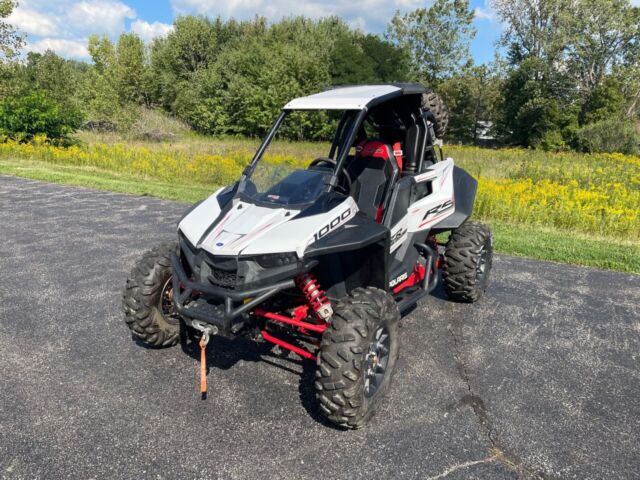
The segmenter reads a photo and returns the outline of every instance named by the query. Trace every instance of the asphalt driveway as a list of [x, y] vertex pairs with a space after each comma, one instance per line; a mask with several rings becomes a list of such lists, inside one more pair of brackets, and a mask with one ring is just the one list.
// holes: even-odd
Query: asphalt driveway
[[638, 478], [640, 474], [640, 276], [497, 256], [492, 283], [485, 298], [477, 305], [456, 305], [437, 293], [423, 301], [401, 324], [402, 350], [392, 391], [383, 409], [367, 428], [355, 432], [334, 430], [320, 423], [313, 400], [312, 365], [270, 356], [269, 348], [243, 341], [215, 341], [210, 351], [209, 399], [199, 400], [198, 364], [193, 352], [179, 348], [152, 351], [133, 342], [124, 323], [119, 296], [130, 266], [143, 251], [161, 241], [173, 238], [176, 221], [186, 206], [174, 203], [0, 176], [0, 477], [5, 478], [430, 478]]

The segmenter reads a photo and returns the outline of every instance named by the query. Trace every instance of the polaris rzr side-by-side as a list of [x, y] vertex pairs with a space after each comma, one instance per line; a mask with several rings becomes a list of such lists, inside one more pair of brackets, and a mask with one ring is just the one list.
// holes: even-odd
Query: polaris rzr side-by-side
[[[239, 180], [192, 207], [179, 222], [176, 243], [163, 244], [149, 251], [137, 262], [128, 278], [123, 300], [126, 321], [134, 336], [152, 347], [167, 347], [177, 344], [183, 330], [199, 342], [204, 380], [205, 348], [212, 334], [228, 337], [245, 336], [260, 342], [268, 342], [317, 363], [315, 387], [319, 408], [332, 423], [357, 429], [370, 418], [390, 383], [399, 350], [398, 324], [400, 317], [437, 286], [440, 280], [451, 299], [464, 302], [478, 301], [487, 285], [492, 261], [492, 236], [487, 226], [469, 220], [478, 183], [442, 153], [441, 145], [448, 118], [446, 107], [433, 91], [417, 84], [344, 86], [293, 100], [286, 105]], [[278, 133], [296, 134], [303, 122], [320, 119], [337, 126], [331, 146], [307, 165], [269, 161], [266, 151]], [[436, 234], [449, 233], [447, 244], [439, 244]]]

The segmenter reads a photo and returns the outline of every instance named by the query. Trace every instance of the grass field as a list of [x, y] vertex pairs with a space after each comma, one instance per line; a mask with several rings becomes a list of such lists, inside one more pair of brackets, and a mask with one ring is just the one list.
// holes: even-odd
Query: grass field
[[[494, 231], [497, 250], [504, 253], [630, 272], [640, 273], [640, 158], [614, 154], [584, 155], [572, 153], [550, 153], [513, 149], [496, 150], [451, 146], [444, 151], [480, 181], [474, 216], [490, 223]], [[257, 140], [227, 138], [215, 139], [186, 135], [175, 143], [158, 143], [128, 140], [124, 143], [119, 136], [80, 133], [80, 145], [67, 148], [54, 147], [41, 140], [27, 145], [8, 142], [0, 145], [0, 173], [139, 195], [148, 195], [191, 203], [205, 197], [217, 186], [230, 183], [237, 178], [257, 147]], [[325, 144], [278, 142], [266, 160], [272, 163], [295, 166], [327, 153]]]

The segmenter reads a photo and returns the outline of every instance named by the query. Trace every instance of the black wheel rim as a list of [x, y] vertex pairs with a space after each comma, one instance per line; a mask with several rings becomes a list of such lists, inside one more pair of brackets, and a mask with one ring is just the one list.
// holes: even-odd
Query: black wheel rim
[[364, 388], [366, 397], [371, 397], [378, 391], [384, 380], [388, 364], [390, 349], [390, 340], [389, 333], [386, 327], [383, 326], [378, 328], [375, 332], [366, 355], [363, 368], [364, 374]]
[[483, 244], [480, 250], [478, 263], [476, 266], [476, 278], [478, 282], [483, 282], [486, 276], [487, 271], [488, 267], [488, 250], [486, 244]]
[[171, 277], [169, 277], [162, 287], [162, 289], [160, 292], [160, 310], [162, 312], [162, 316], [168, 319], [172, 318], [174, 313], [173, 308], [173, 282], [171, 281]]

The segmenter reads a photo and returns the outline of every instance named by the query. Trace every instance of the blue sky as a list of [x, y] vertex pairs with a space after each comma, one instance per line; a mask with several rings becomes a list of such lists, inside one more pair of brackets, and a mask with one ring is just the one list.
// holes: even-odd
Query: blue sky
[[[364, 32], [381, 33], [396, 10], [404, 12], [428, 5], [430, 1], [418, 0], [352, 0], [348, 2], [341, 0], [162, 0], [155, 1], [134, 0], [19, 0], [19, 6], [8, 20], [27, 34], [27, 50], [43, 51], [49, 48], [68, 58], [87, 59], [86, 40], [90, 33], [105, 33], [115, 39], [121, 32], [134, 31], [147, 41], [151, 41], [154, 37], [165, 35], [170, 31], [173, 19], [179, 14], [200, 14], [210, 16], [234, 17], [240, 19], [250, 18], [258, 14], [274, 20], [291, 15], [304, 15], [314, 18], [335, 14]], [[474, 24], [478, 32], [470, 50], [477, 64], [493, 60], [494, 45], [501, 32], [501, 26], [489, 4], [489, 0], [472, 0], [471, 5], [477, 15]]]

